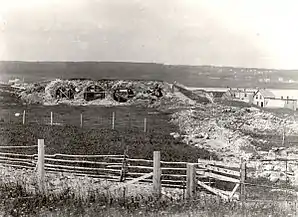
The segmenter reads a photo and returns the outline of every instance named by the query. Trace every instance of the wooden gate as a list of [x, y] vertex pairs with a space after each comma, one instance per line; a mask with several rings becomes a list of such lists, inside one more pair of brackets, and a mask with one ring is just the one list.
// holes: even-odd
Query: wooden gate
[[[242, 162], [239, 164], [228, 163], [224, 163], [219, 161], [210, 161], [206, 160], [198, 159], [198, 163], [196, 165], [196, 171], [197, 183], [200, 189], [205, 190], [221, 197], [224, 199], [238, 199], [242, 200], [245, 190], [244, 186], [246, 170], [246, 163]], [[240, 190], [238, 193], [237, 191], [240, 186]], [[208, 184], [206, 184], [206, 180]]]

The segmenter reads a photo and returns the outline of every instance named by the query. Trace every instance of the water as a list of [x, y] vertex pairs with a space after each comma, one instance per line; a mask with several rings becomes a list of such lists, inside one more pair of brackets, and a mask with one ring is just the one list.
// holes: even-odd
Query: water
[[115, 63], [93, 62], [0, 62], [0, 81], [8, 82], [8, 80], [17, 78], [26, 82], [36, 82], [50, 80], [57, 78], [65, 79], [76, 78], [86, 78], [95, 80], [102, 79], [139, 79], [162, 80], [168, 80], [172, 76], [168, 76], [163, 65], [159, 64], [133, 63]]

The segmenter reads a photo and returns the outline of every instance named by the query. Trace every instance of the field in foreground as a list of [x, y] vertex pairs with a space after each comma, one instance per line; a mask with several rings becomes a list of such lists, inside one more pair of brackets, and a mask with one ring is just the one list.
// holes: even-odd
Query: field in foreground
[[76, 177], [71, 175], [61, 174], [54, 174], [46, 173], [46, 180], [47, 186], [43, 194], [38, 190], [36, 177], [34, 172], [30, 171], [0, 167], [0, 188], [1, 192], [0, 197], [0, 212], [1, 216], [86, 216], [113, 216], [117, 217], [128, 216], [135, 216], [139, 217], [148, 216], [201, 216], [206, 217], [229, 216], [235, 217], [238, 216], [275, 216], [296, 216], [297, 207], [295, 203], [286, 203], [277, 200], [287, 197], [285, 193], [262, 191], [258, 192], [254, 191], [257, 195], [267, 196], [268, 201], [258, 201], [248, 202], [243, 205], [239, 202], [222, 200], [216, 196], [210, 195], [200, 191], [192, 201], [184, 200], [182, 190], [162, 188], [162, 197], [158, 200], [151, 193], [152, 185], [139, 184], [131, 185], [126, 189], [126, 193], [121, 189], [114, 191], [110, 191], [109, 188], [118, 184], [102, 180], [98, 180], [86, 177]]

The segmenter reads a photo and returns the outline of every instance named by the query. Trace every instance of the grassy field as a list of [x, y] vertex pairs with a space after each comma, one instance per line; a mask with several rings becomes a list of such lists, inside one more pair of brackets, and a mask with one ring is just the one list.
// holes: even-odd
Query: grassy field
[[[207, 158], [211, 155], [208, 151], [194, 147], [189, 146], [185, 144], [180, 140], [174, 138], [166, 132], [165, 126], [163, 131], [159, 129], [146, 133], [135, 130], [126, 129], [120, 130], [80, 128], [75, 126], [49, 126], [32, 124], [24, 126], [19, 124], [0, 124], [0, 129], [1, 145], [37, 145], [37, 138], [45, 138], [46, 148], [45, 150], [47, 154], [61, 153], [70, 154], [123, 154], [125, 148], [128, 148], [128, 155], [132, 158], [143, 158], [152, 159], [153, 151], [161, 151], [163, 160], [179, 161], [180, 160], [192, 162], [196, 162], [198, 158]], [[36, 152], [38, 150], [14, 150], [14, 152], [20, 152], [20, 151], [28, 153]]]
[[[246, 202], [242, 204], [236, 201], [229, 201], [223, 200], [215, 196], [199, 193], [193, 201], [185, 200], [181, 197], [162, 196], [158, 201], [152, 195], [145, 193], [146, 186], [143, 186], [143, 191], [139, 189], [141, 193], [131, 196], [123, 197], [122, 192], [114, 193], [102, 189], [106, 184], [97, 182], [97, 190], [94, 192], [94, 185], [91, 180], [73, 180], [59, 175], [59, 191], [50, 191], [45, 194], [38, 192], [33, 193], [28, 191], [25, 186], [28, 186], [28, 182], [35, 182], [33, 177], [28, 172], [4, 169], [4, 171], [0, 168], [2, 174], [0, 184], [0, 214], [3, 216], [52, 216], [111, 216], [118, 217], [135, 216], [139, 217], [152, 216], [178, 216], [187, 217], [191, 216], [216, 217], [229, 216], [233, 217], [244, 216], [266, 217], [270, 216], [274, 217], [285, 216], [296, 216], [295, 204], [278, 201], [283, 194], [277, 192], [269, 194], [262, 189], [257, 195], [267, 194], [269, 201], [254, 201]], [[8, 174], [15, 178], [7, 178]], [[16, 183], [13, 179], [17, 179]], [[132, 190], [129, 187], [128, 191]], [[173, 190], [167, 191], [172, 192]]]

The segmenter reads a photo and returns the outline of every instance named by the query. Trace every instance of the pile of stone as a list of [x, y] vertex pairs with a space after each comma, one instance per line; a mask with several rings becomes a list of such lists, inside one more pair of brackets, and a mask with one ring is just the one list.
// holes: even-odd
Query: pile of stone
[[273, 148], [268, 152], [263, 152], [261, 159], [257, 161], [255, 171], [257, 177], [263, 177], [268, 179], [273, 182], [286, 181], [294, 185], [298, 185], [298, 149], [294, 148], [278, 147], [280, 148]]
[[[146, 104], [158, 103], [161, 99], [166, 99], [175, 98], [171, 91], [171, 86], [165, 82], [153, 81], [146, 81], [130, 80], [126, 81], [120, 80], [101, 80], [97, 81], [85, 80], [65, 80], [57, 79], [52, 81], [27, 85], [18, 93], [21, 99], [30, 104], [37, 103], [48, 105], [63, 103], [74, 105], [120, 105], [137, 104], [141, 103]], [[84, 94], [89, 86], [91, 85], [99, 87], [106, 92], [105, 96], [100, 99], [89, 100], [85, 100]], [[117, 102], [113, 96], [114, 90], [121, 89], [131, 89], [134, 94], [127, 102], [121, 103]], [[161, 95], [157, 96], [153, 93], [156, 89], [160, 90]]]
[[[242, 108], [225, 106], [218, 104], [213, 104], [203, 105], [197, 104], [194, 109], [187, 109], [178, 111], [172, 115], [172, 122], [180, 127], [180, 134], [183, 134], [184, 141], [188, 144], [205, 148], [218, 154], [218, 156], [223, 158], [230, 157], [238, 159], [242, 157], [249, 159], [259, 155], [253, 144], [262, 142], [255, 137], [256, 134], [265, 134], [282, 135], [284, 127], [285, 125], [285, 133], [288, 135], [295, 134], [298, 130], [296, 127], [298, 122], [294, 119], [287, 119], [287, 121], [271, 113], [260, 110], [256, 108]], [[264, 140], [265, 144], [268, 141]]]

